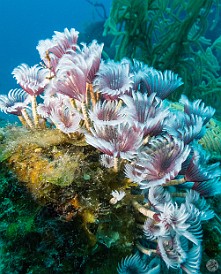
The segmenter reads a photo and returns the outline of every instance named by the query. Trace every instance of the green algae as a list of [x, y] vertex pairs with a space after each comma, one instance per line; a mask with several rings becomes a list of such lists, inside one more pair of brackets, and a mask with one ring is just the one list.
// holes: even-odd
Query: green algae
[[[171, 95], [171, 99], [177, 100], [183, 92], [190, 98], [202, 98], [206, 104], [211, 105], [217, 109], [216, 115], [221, 117], [221, 112], [219, 104], [221, 99], [220, 54], [221, 51], [219, 31], [216, 37], [210, 40], [206, 37], [220, 23], [220, 5], [218, 0], [209, 0], [197, 1], [193, 0], [183, 1], [174, 0], [170, 1], [159, 0], [149, 0], [145, 1], [137, 0], [113, 0], [110, 15], [105, 24], [104, 35], [111, 34], [114, 38], [111, 46], [115, 48], [115, 60], [120, 60], [125, 57], [139, 60], [162, 71], [169, 69], [177, 73], [184, 80], [184, 85]], [[212, 16], [214, 17], [213, 24], [208, 23], [212, 21]]]

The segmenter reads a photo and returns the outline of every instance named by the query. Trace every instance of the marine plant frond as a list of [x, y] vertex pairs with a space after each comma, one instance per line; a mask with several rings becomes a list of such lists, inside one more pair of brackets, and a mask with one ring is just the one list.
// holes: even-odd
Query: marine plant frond
[[207, 123], [206, 128], [206, 132], [204, 136], [199, 140], [199, 142], [206, 151], [210, 154], [210, 158], [213, 160], [217, 160], [220, 161], [221, 149], [221, 124], [218, 120], [212, 119]]
[[219, 36], [213, 43], [211, 47], [211, 49], [215, 48], [219, 50], [221, 50], [221, 36]]

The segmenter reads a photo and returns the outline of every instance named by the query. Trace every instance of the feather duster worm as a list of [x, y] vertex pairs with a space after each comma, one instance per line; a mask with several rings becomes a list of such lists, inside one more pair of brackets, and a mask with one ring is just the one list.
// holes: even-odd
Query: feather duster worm
[[[186, 159], [191, 149], [187, 146], [185, 146], [183, 142], [175, 138], [172, 138], [168, 136], [163, 137], [159, 137], [154, 139], [149, 143], [149, 147], [146, 147], [138, 154], [136, 162], [132, 164], [130, 170], [133, 171], [133, 179], [138, 175], [137, 180], [135, 180], [139, 182], [141, 188], [147, 188], [159, 185], [165, 184], [169, 181], [174, 179], [179, 173], [181, 169], [182, 164]], [[131, 171], [129, 174], [127, 166], [126, 174], [127, 176], [131, 174]], [[141, 173], [139, 176], [139, 169], [141, 169]], [[138, 170], [138, 172], [135, 171]]]
[[129, 71], [130, 70], [129, 65], [130, 64], [122, 62], [120, 63], [116, 63], [112, 61], [110, 61], [106, 63], [102, 63], [95, 79], [94, 84], [94, 90], [101, 93], [107, 99], [113, 100], [118, 99], [120, 95], [130, 93], [130, 90], [132, 86], [132, 76]]
[[124, 95], [120, 97], [126, 105], [125, 112], [127, 116], [128, 121], [135, 130], [139, 130], [143, 132], [144, 137], [148, 136], [154, 136], [158, 134], [162, 131], [163, 127], [164, 121], [168, 114], [168, 110], [164, 107], [161, 99], [157, 98], [155, 92], [149, 96], [140, 92], [135, 92], [133, 91], [131, 96]]
[[[103, 153], [113, 157], [117, 161], [118, 158], [126, 159], [130, 159], [134, 158], [142, 144], [142, 140], [143, 138], [142, 133], [138, 134], [130, 127], [128, 123], [124, 124], [119, 124], [115, 126], [100, 126], [94, 125], [94, 128], [91, 128], [91, 134], [85, 133], [87, 143], [95, 147]], [[117, 169], [116, 164], [115, 167]]]
[[27, 106], [31, 103], [31, 97], [24, 90], [20, 89], [13, 89], [9, 91], [8, 95], [0, 95], [0, 110], [8, 114], [12, 114], [18, 116], [19, 119], [24, 126], [28, 125], [29, 128], [33, 128], [33, 124], [26, 110], [30, 107]]
[[48, 82], [47, 76], [48, 74], [48, 70], [38, 66], [38, 65], [31, 67], [25, 64], [23, 64], [14, 69], [12, 73], [17, 82], [27, 93], [31, 95], [32, 103], [32, 112], [35, 126], [38, 127], [39, 123], [37, 112], [36, 108], [37, 108], [36, 96], [42, 93], [44, 90]]

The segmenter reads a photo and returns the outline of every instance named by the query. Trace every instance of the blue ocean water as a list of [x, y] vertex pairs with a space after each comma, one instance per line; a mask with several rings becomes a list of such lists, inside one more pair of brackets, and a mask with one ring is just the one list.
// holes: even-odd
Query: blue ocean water
[[[0, 94], [7, 94], [10, 89], [18, 87], [11, 74], [13, 69], [22, 63], [25, 63], [31, 66], [40, 62], [40, 58], [36, 49], [39, 40], [50, 38], [53, 34], [54, 31], [62, 31], [66, 28], [74, 28], [82, 33], [87, 26], [94, 22], [104, 20], [105, 13], [108, 15], [111, 3], [111, 0], [88, 0], [65, 0], [64, 2], [57, 0], [41, 0], [37, 1], [19, 0], [10, 0], [0, 2], [0, 33], [1, 37], [0, 50]], [[0, 117], [6, 117], [2, 112]], [[105, 9], [105, 12], [102, 7], [102, 4]]]

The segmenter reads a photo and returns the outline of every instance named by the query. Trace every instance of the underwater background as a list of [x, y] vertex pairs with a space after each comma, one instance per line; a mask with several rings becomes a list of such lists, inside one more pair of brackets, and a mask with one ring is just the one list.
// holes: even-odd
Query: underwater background
[[[1, 77], [0, 86], [1, 93], [6, 94], [12, 88], [16, 88], [16, 83], [11, 76], [12, 71], [15, 66], [24, 62], [31, 65], [39, 62], [39, 57], [38, 53], [35, 49], [39, 40], [49, 37], [55, 31], [61, 31], [65, 28], [75, 27], [80, 33], [87, 32], [88, 37], [88, 42], [98, 38], [93, 37], [91, 40], [92, 34], [86, 30], [89, 26], [93, 28], [93, 35], [100, 37], [102, 33], [100, 22], [104, 22], [109, 13], [111, 4], [111, 0], [102, 1], [72, 0], [67, 0], [64, 5], [57, 1], [49, 0], [43, 1], [11, 0], [9, 1], [0, 1], [0, 30], [2, 42], [1, 44], [0, 61], [1, 59], [0, 70]], [[1, 113], [0, 116], [6, 119], [11, 119]], [[95, 26], [97, 21], [98, 27]]]
[[0, 68], [0, 274], [74, 273], [79, 274], [126, 274], [221, 273], [221, 167], [221, 0], [79, 0], [55, 1], [0, 0], [0, 31], [1, 35]]

